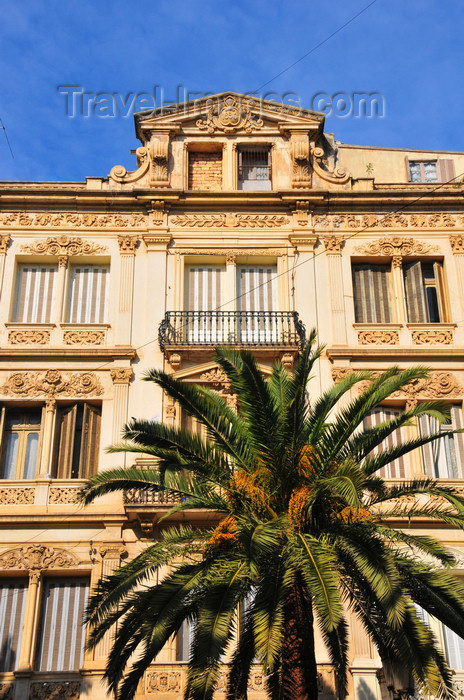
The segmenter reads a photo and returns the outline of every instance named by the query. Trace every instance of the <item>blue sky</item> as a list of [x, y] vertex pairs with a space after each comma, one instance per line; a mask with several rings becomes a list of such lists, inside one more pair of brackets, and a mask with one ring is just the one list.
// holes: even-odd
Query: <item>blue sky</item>
[[[216, 0], [139, 0], [131, 2], [124, 0], [2, 0], [0, 7], [0, 110], [15, 156], [12, 160], [4, 135], [0, 133], [0, 180], [84, 180], [86, 176], [106, 176], [115, 163], [133, 169], [135, 160], [129, 151], [139, 145], [134, 136], [133, 116], [113, 118], [66, 116], [65, 96], [57, 91], [59, 85], [78, 85], [90, 93], [152, 92], [155, 85], [162, 86], [166, 99], [173, 98], [179, 83], [192, 92], [253, 91], [300, 57], [368, 4], [368, 0], [333, 0], [323, 3], [312, 0], [233, 0], [224, 4]], [[385, 102], [385, 117], [327, 117], [325, 128], [345, 143], [447, 150], [464, 150], [462, 134], [464, 86], [462, 63], [462, 29], [464, 22], [464, 4], [455, 0], [379, 0], [366, 12], [311, 55], [264, 88], [279, 94], [295, 92], [304, 107], [311, 108], [316, 93], [381, 93]]]

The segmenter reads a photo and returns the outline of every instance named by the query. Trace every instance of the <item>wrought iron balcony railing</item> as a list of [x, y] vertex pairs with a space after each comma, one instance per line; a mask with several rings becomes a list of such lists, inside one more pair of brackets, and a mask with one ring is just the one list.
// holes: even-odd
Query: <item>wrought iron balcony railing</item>
[[266, 346], [273, 347], [278, 346], [302, 348], [305, 341], [305, 328], [300, 320], [297, 312], [279, 311], [167, 311], [160, 325], [158, 335], [160, 347], [163, 351], [167, 346], [228, 345]]
[[163, 505], [172, 506], [182, 501], [182, 498], [177, 494], [169, 490], [157, 491], [147, 491], [136, 488], [125, 490], [124, 495], [124, 503], [127, 505], [143, 505], [150, 506]]

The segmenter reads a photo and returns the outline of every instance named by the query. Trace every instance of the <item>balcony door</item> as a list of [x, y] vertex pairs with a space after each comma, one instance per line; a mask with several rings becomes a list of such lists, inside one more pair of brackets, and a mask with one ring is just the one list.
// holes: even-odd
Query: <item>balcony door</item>
[[239, 312], [239, 324], [240, 342], [248, 344], [276, 343], [278, 339], [277, 317], [275, 313], [277, 302], [277, 266], [263, 265], [261, 266], [237, 266], [237, 308]]
[[188, 267], [188, 302], [189, 318], [185, 330], [187, 338], [189, 343], [215, 344], [224, 342], [224, 333], [221, 308], [223, 301], [222, 296], [224, 268], [220, 266], [208, 265]]

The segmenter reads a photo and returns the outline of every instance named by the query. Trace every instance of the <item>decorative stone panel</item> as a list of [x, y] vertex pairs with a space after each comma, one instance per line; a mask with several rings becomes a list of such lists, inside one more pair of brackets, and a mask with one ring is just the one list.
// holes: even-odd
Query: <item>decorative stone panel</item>
[[10, 330], [8, 336], [8, 343], [15, 345], [22, 344], [31, 345], [35, 345], [39, 344], [42, 345], [50, 343], [50, 331], [46, 330]]
[[261, 214], [251, 214], [220, 213], [216, 214], [187, 214], [175, 215], [170, 218], [170, 223], [175, 226], [194, 228], [241, 228], [262, 229], [277, 228], [288, 224], [290, 220], [289, 217], [283, 215]]
[[448, 345], [453, 344], [453, 334], [451, 330], [440, 330], [412, 330], [412, 340], [414, 344], [421, 345], [430, 344], [435, 345], [439, 344], [444, 345]]
[[73, 504], [78, 502], [78, 496], [81, 489], [70, 487], [50, 487], [49, 492], [48, 500], [49, 504]]
[[17, 372], [10, 375], [4, 384], [0, 388], [0, 394], [28, 397], [33, 397], [42, 395], [55, 396], [68, 396], [75, 397], [79, 396], [100, 395], [104, 392], [98, 378], [94, 373], [88, 372], [68, 374], [51, 368], [44, 373], [32, 372]]
[[13, 685], [8, 683], [0, 682], [0, 700], [13, 700], [14, 696], [14, 687]]
[[0, 555], [0, 569], [11, 570], [40, 570], [52, 568], [68, 568], [77, 566], [78, 562], [69, 552], [44, 545], [31, 545], [9, 550]]
[[46, 681], [42, 682], [33, 682], [30, 687], [29, 700], [79, 700], [80, 697], [81, 685], [80, 681]]
[[65, 330], [63, 336], [63, 342], [67, 345], [103, 345], [105, 341], [105, 330]]
[[183, 684], [182, 673], [179, 671], [167, 671], [160, 671], [149, 673], [146, 678], [147, 682], [146, 684], [148, 693], [159, 693], [161, 698], [166, 693], [173, 692], [181, 693]]
[[383, 330], [377, 329], [375, 330], [366, 330], [358, 331], [358, 342], [362, 345], [369, 345], [373, 344], [378, 345], [395, 345], [399, 344], [399, 334], [397, 330]]
[[35, 488], [8, 487], [0, 488], [0, 505], [28, 505], [34, 503], [35, 493]]
[[39, 240], [27, 245], [23, 245], [20, 249], [24, 252], [41, 255], [66, 256], [89, 255], [101, 254], [107, 251], [107, 247], [76, 237], [61, 236], [59, 237], [49, 237], [45, 240]]

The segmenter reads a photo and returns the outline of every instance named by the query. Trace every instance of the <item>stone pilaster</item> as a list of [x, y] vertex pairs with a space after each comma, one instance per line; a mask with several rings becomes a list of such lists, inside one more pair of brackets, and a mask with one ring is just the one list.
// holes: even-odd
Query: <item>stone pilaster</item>
[[110, 372], [114, 387], [113, 400], [113, 417], [112, 442], [119, 442], [121, 439], [121, 432], [123, 425], [127, 422], [127, 417], [129, 390], [129, 383], [133, 374], [132, 368], [128, 367], [114, 367]]
[[343, 275], [342, 264], [342, 255], [343, 237], [339, 236], [331, 236], [324, 239], [325, 249], [327, 257], [328, 263], [330, 294], [332, 318], [333, 345], [347, 345], [346, 319], [344, 301]]
[[133, 300], [135, 252], [139, 237], [130, 235], [119, 235], [118, 240], [120, 255], [120, 275], [118, 320], [117, 331], [117, 344], [126, 345], [130, 343], [131, 325], [131, 319]]

